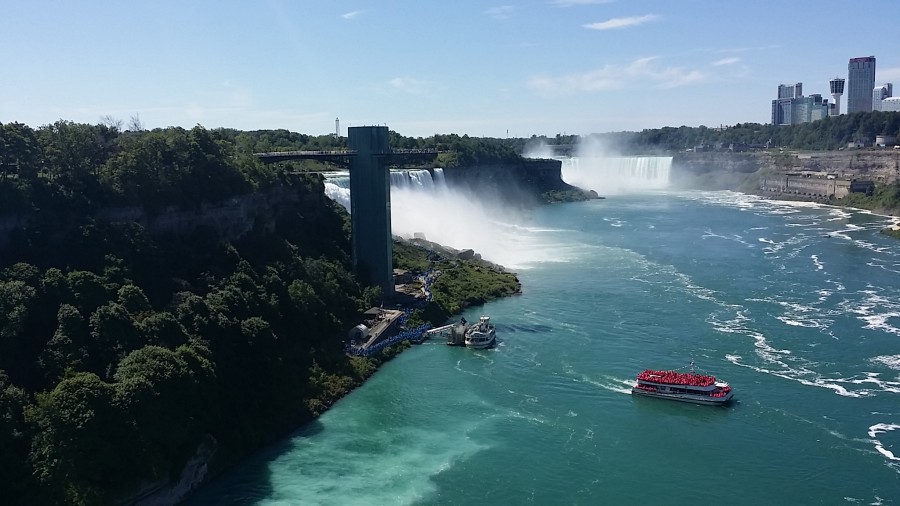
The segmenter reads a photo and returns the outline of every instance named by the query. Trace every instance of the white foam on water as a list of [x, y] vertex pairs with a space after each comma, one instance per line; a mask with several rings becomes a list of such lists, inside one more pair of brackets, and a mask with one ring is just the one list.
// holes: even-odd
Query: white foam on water
[[[386, 504], [407, 505], [427, 501], [438, 489], [431, 477], [451, 469], [454, 465], [489, 447], [475, 442], [468, 435], [478, 430], [479, 423], [467, 423], [461, 420], [460, 431], [452, 437], [443, 431], [435, 431], [430, 428], [405, 427], [402, 433], [392, 434], [388, 431], [347, 431], [345, 435], [333, 436], [328, 445], [322, 445], [314, 438], [297, 440], [293, 451], [269, 463], [269, 480], [273, 494], [254, 503], [264, 505], [301, 504], [313, 498], [324, 503], [355, 505]], [[370, 450], [371, 444], [385, 450], [376, 452]], [[398, 470], [416, 470], [411, 473], [398, 473]]]
[[636, 381], [616, 377], [608, 375], [604, 375], [602, 380], [596, 380], [583, 373], [577, 372], [569, 366], [564, 366], [564, 372], [575, 380], [574, 381], [586, 383], [612, 392], [631, 395], [631, 389], [636, 383]]
[[900, 371], [900, 355], [882, 355], [868, 359], [873, 363], [883, 365], [891, 369]]
[[726, 358], [734, 365], [751, 369], [757, 372], [771, 375], [810, 386], [828, 389], [832, 390], [835, 394], [846, 397], [855, 398], [869, 397], [873, 394], [867, 390], [852, 391], [828, 378], [816, 377], [810, 380], [800, 376], [800, 374], [814, 375], [818, 374], [813, 371], [806, 369], [795, 369], [788, 367], [784, 364], [786, 369], [779, 371], [743, 363], [740, 356], [736, 355], [727, 355]]
[[824, 264], [820, 261], [817, 255], [811, 255], [810, 257], [812, 260], [816, 268], [816, 270], [821, 270], [824, 268]]
[[741, 235], [737, 234], [732, 234], [728, 236], [718, 234], [714, 232], [710, 229], [706, 229], [701, 237], [702, 239], [713, 238], [717, 238], [736, 242], [744, 245], [750, 248], [754, 248], [756, 246], [744, 240]]
[[900, 424], [892, 423], [879, 423], [869, 427], [868, 434], [876, 450], [887, 458], [892, 461], [900, 461], [900, 457], [895, 456], [893, 452], [887, 449], [877, 437], [878, 435], [890, 432], [895, 430], [900, 429]]

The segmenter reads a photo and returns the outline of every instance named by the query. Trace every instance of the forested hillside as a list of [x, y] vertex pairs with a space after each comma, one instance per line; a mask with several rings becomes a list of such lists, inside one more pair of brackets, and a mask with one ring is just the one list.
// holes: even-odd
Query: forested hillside
[[[868, 113], [845, 114], [803, 124], [781, 126], [768, 124], [746, 123], [725, 126], [673, 127], [646, 129], [639, 132], [624, 131], [589, 135], [601, 142], [609, 152], [623, 154], [671, 153], [701, 146], [714, 147], [719, 144], [761, 148], [785, 148], [803, 150], [830, 150], [847, 147], [849, 142], [860, 142], [871, 145], [877, 135], [891, 135], [900, 138], [900, 112], [889, 112], [876, 111]], [[540, 141], [550, 145], [560, 145], [575, 144], [583, 140], [579, 135], [562, 135], [551, 137], [533, 137], [529, 139], [513, 139], [508, 141], [514, 150], [522, 153], [528, 143]]]
[[[363, 310], [382, 301], [378, 288], [361, 286], [351, 271], [348, 214], [324, 196], [322, 177], [301, 170], [323, 168], [310, 161], [264, 166], [252, 153], [281, 150], [342, 149], [346, 140], [329, 136], [311, 136], [280, 130], [247, 132], [199, 127], [125, 131], [114, 121], [93, 125], [61, 121], [35, 129], [18, 123], [0, 124], [0, 481], [4, 504], [108, 504], [175, 478], [198, 447], [215, 450], [214, 473], [312, 418], [357, 385], [398, 349], [393, 347], [369, 358], [346, 356], [343, 341]], [[397, 265], [441, 270], [433, 302], [412, 319], [442, 319], [468, 305], [518, 291], [515, 275], [398, 244]], [[293, 194], [236, 240], [209, 226], [144, 229], [147, 220], [108, 219], [138, 209], [143, 218], [196, 215], [220, 204], [242, 207], [247, 195]], [[493, 142], [449, 135], [425, 140], [392, 135], [396, 147], [441, 147], [449, 160], [473, 162], [519, 156]]]
[[[347, 358], [341, 339], [360, 311], [379, 300], [378, 290], [361, 286], [350, 272], [347, 214], [324, 198], [319, 176], [293, 175], [261, 165], [250, 154], [260, 142], [242, 134], [201, 128], [122, 132], [113, 126], [76, 124], [62, 121], [35, 130], [20, 124], [0, 125], [0, 229], [7, 243], [0, 247], [0, 474], [5, 504], [104, 504], [138, 489], [144, 483], [176, 475], [207, 433], [218, 441], [217, 463], [224, 466], [314, 416], [370, 374], [380, 359]], [[299, 193], [308, 206], [284, 211], [274, 223], [262, 223], [236, 241], [224, 241], [215, 230], [200, 228], [188, 234], [154, 236], [136, 223], [110, 223], [98, 218], [98, 211], [113, 206], [141, 206], [151, 214], [165, 208], [187, 209], [275, 186]]]

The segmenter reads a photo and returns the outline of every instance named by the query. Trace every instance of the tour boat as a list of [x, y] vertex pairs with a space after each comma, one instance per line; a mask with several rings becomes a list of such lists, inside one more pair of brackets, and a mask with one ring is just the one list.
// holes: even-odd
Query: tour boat
[[655, 370], [647, 369], [638, 374], [637, 383], [632, 389], [632, 394], [706, 405], [723, 405], [729, 402], [733, 397], [733, 392], [728, 383], [717, 381], [714, 376], [696, 373], [692, 361], [690, 372], [680, 372], [672, 370]]
[[465, 346], [469, 348], [479, 349], [488, 348], [495, 344], [495, 330], [494, 326], [490, 321], [490, 316], [481, 316], [479, 322], [469, 327], [465, 333]]

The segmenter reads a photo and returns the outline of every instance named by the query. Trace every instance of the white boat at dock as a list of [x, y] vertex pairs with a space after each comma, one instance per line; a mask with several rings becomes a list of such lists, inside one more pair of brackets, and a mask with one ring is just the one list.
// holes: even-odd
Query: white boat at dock
[[479, 322], [469, 327], [465, 333], [465, 346], [469, 348], [478, 349], [490, 348], [495, 344], [496, 338], [494, 325], [490, 321], [490, 316], [481, 316]]

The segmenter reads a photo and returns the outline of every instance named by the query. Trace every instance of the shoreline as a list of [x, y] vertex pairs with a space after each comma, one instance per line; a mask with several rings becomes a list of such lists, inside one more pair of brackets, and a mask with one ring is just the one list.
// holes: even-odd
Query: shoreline
[[[216, 465], [214, 453], [204, 464], [206, 471], [203, 475], [193, 475], [167, 484], [158, 491], [159, 497], [165, 497], [169, 491], [182, 490], [187, 492], [176, 502], [180, 504], [189, 501], [197, 491], [205, 488], [220, 479], [233, 469], [250, 460], [306, 428], [340, 401], [362, 386], [379, 371], [381, 367], [412, 347], [416, 344], [405, 340], [389, 346], [370, 356], [362, 356], [346, 355], [348, 365], [357, 373], [350, 384], [345, 385], [346, 389], [339, 392], [333, 392], [325, 399], [299, 399], [298, 402], [316, 402], [318, 410], [309, 409], [312, 416], [295, 424], [271, 438], [268, 442], [242, 457]], [[472, 258], [460, 258], [457, 252], [451, 248], [435, 243], [429, 243], [437, 246], [436, 250], [443, 255], [452, 256], [455, 261], [489, 269], [495, 273], [514, 276], [517, 283], [517, 291], [510, 293], [505, 293], [489, 298], [478, 304], [471, 304], [465, 300], [455, 300], [458, 310], [450, 312], [445, 321], [462, 313], [465, 309], [487, 303], [505, 297], [521, 294], [521, 286], [515, 273], [502, 266], [482, 259], [477, 254]], [[155, 504], [152, 497], [141, 496], [140, 504]], [[118, 504], [138, 504], [130, 502], [126, 499]], [[436, 301], [431, 301], [427, 306], [438, 305]]]
[[891, 211], [886, 209], [870, 209], [835, 203], [830, 201], [812, 200], [800, 198], [778, 198], [772, 197], [758, 193], [746, 192], [738, 192], [753, 195], [769, 201], [786, 203], [787, 204], [793, 204], [799, 202], [811, 204], [817, 206], [848, 210], [889, 219], [891, 220], [891, 225], [883, 229], [882, 232], [887, 231], [895, 231], [900, 233], [900, 214], [895, 214], [895, 211]]

